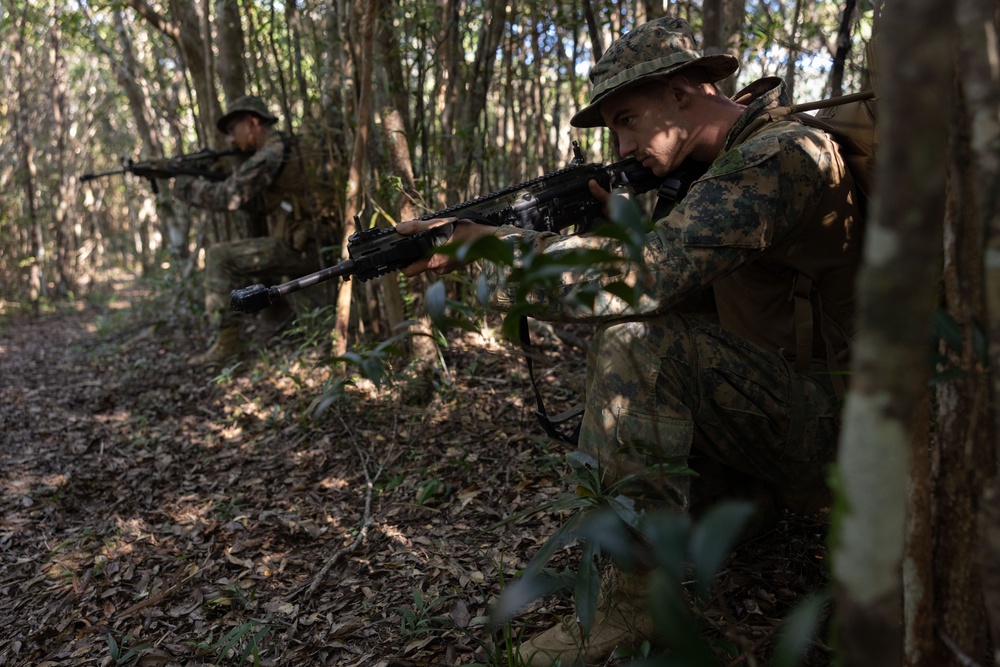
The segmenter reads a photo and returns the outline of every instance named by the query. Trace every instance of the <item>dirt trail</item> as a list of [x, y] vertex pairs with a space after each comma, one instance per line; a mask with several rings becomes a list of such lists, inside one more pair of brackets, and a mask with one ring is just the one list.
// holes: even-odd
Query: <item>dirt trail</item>
[[[541, 512], [498, 527], [502, 519], [540, 506], [565, 491], [563, 450], [539, 437], [525, 401], [531, 395], [518, 356], [503, 348], [457, 339], [446, 353], [449, 381], [426, 405], [398, 405], [405, 386], [379, 390], [361, 383], [316, 421], [301, 416], [329, 378], [321, 367], [295, 361], [316, 357], [299, 336], [271, 341], [268, 354], [225, 372], [189, 368], [185, 356], [203, 345], [196, 321], [152, 319], [139, 304], [147, 295], [120, 293], [104, 304], [0, 325], [0, 665], [235, 665], [257, 653], [262, 665], [445, 665], [489, 662], [481, 620], [491, 602], [563, 519]], [[775, 618], [821, 579], [823, 550], [816, 526], [797, 521], [735, 557], [726, 579], [727, 610], [714, 623], [741, 631], [750, 650], [773, 633]], [[514, 625], [516, 633], [546, 626], [570, 608], [565, 595], [535, 603]], [[556, 351], [551, 382], [560, 383], [558, 368], [579, 368], [579, 359]]]

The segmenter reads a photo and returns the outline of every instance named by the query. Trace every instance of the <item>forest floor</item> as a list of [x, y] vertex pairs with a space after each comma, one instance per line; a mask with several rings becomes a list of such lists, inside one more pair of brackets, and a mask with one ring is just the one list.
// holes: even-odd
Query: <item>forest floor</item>
[[[357, 381], [318, 418], [308, 408], [332, 379], [322, 338], [294, 325], [268, 337], [264, 322], [254, 321], [247, 330], [261, 348], [237, 366], [214, 370], [189, 366], [187, 356], [205, 348], [208, 331], [188, 303], [125, 277], [97, 296], [47, 314], [0, 319], [0, 666], [159, 665], [289, 665], [396, 666], [516, 663], [491, 648], [493, 633], [482, 621], [502, 591], [567, 517], [567, 513], [541, 509], [569, 489], [565, 447], [544, 438], [534, 420], [530, 384], [517, 348], [463, 332], [444, 349], [436, 390], [421, 394], [405, 386]], [[826, 581], [824, 526], [816, 517], [787, 514], [772, 530], [735, 550], [721, 570], [710, 606], [699, 615], [726, 665], [763, 665], [782, 616]], [[542, 380], [555, 405], [572, 399], [583, 368], [582, 351], [551, 338]], [[508, 626], [515, 643], [572, 611], [572, 597], [558, 593], [534, 602]], [[807, 664], [827, 664], [830, 653], [816, 641]], [[559, 552], [556, 567], [572, 566], [575, 549]]]

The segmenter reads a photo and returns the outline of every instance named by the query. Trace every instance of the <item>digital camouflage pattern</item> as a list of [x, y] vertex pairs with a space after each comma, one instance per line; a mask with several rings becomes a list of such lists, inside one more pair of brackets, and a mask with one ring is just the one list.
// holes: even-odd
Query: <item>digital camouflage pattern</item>
[[674, 74], [685, 68], [696, 66], [705, 70], [713, 81], [720, 81], [738, 70], [738, 60], [729, 54], [702, 55], [697, 49], [694, 35], [688, 22], [680, 18], [664, 17], [643, 24], [618, 39], [603, 55], [589, 73], [592, 89], [591, 103], [571, 118], [571, 124], [576, 127], [596, 127], [605, 125], [599, 111], [600, 103], [612, 94], [655, 77]]
[[207, 250], [205, 278], [206, 310], [222, 328], [239, 325], [239, 315], [228, 310], [230, 293], [234, 289], [245, 287], [251, 277], [267, 278], [276, 282], [291, 277], [298, 277], [318, 270], [317, 223], [297, 147], [277, 132], [271, 132], [262, 146], [251, 156], [226, 181], [212, 182], [202, 178], [184, 177], [175, 179], [174, 192], [181, 199], [192, 205], [216, 211], [233, 211], [253, 205], [262, 205], [267, 214], [269, 233], [267, 237], [246, 239], [215, 244]]
[[[661, 313], [694, 297], [707, 286], [713, 286], [723, 327], [773, 352], [795, 350], [794, 305], [789, 298], [798, 272], [808, 273], [816, 285], [831, 327], [844, 333], [834, 342], [838, 353], [843, 352], [855, 324], [853, 278], [860, 261], [860, 217], [852, 182], [834, 141], [823, 132], [792, 121], [775, 122], [740, 144], [723, 152], [672, 211], [646, 237], [640, 261], [628, 260], [619, 241], [597, 236], [566, 236], [511, 227], [499, 227], [497, 236], [526, 242], [536, 251], [555, 257], [580, 249], [598, 248], [623, 258], [611, 276], [598, 267], [563, 275], [562, 290], [541, 289], [527, 294], [534, 316], [541, 320], [593, 322]], [[757, 95], [729, 134], [734, 138], [754, 116], [787, 102], [782, 82], [775, 78], [756, 82]], [[518, 291], [508, 271], [491, 264], [483, 265], [492, 304], [503, 310], [511, 306]], [[573, 298], [582, 288], [603, 288], [620, 281], [641, 287], [641, 297], [635, 307], [608, 291], [601, 290], [593, 306]], [[818, 361], [828, 358], [821, 338], [814, 347]]]
[[[700, 316], [666, 313], [647, 318], [610, 322], [599, 327], [588, 350], [585, 409], [578, 446], [599, 461], [612, 479], [665, 459], [683, 461], [691, 454], [710, 458], [770, 484], [823, 487], [826, 463], [833, 461], [839, 426], [839, 405], [824, 365], [816, 364], [808, 374], [795, 373], [783, 356], [762, 349]], [[689, 477], [646, 478], [644, 488], [629, 489], [633, 496], [659, 496], [671, 488], [670, 500], [686, 507], [690, 496]]]
[[181, 199], [192, 205], [215, 211], [235, 211], [255, 203], [262, 204], [268, 216], [269, 236], [282, 240], [298, 250], [304, 249], [314, 236], [313, 228], [315, 216], [312, 212], [311, 196], [303, 174], [297, 146], [290, 142], [279, 132], [271, 132], [262, 146], [252, 155], [225, 181], [215, 182], [193, 177], [180, 177], [175, 180], [174, 193]]
[[206, 267], [204, 279], [206, 310], [214, 320], [213, 325], [223, 328], [238, 326], [244, 315], [229, 309], [231, 290], [246, 287], [252, 276], [265, 277], [274, 282], [281, 282], [287, 277], [294, 278], [317, 271], [319, 267], [314, 254], [295, 250], [283, 241], [270, 237], [257, 237], [214, 244], [206, 249]]
[[[580, 249], [602, 249], [623, 259], [609, 274], [598, 266], [561, 275], [562, 289], [542, 289], [527, 293], [533, 316], [543, 320], [593, 322], [601, 325], [588, 357], [586, 408], [579, 446], [606, 461], [636, 461], [635, 452], [655, 452], [655, 456], [685, 456], [695, 447], [730, 466], [771, 482], [822, 481], [822, 464], [831, 459], [836, 441], [837, 397], [830, 388], [825, 334], [838, 360], [846, 359], [855, 323], [854, 279], [860, 260], [860, 217], [853, 186], [835, 142], [823, 132], [792, 121], [772, 122], [736, 146], [731, 143], [754, 117], [788, 102], [779, 78], [758, 81], [739, 94], [752, 100], [729, 134], [730, 143], [705, 174], [646, 237], [640, 258], [628, 259], [620, 241], [594, 236], [565, 236], [510, 227], [498, 228], [497, 236], [522, 242], [530, 250], [556, 258]], [[810, 277], [823, 326], [814, 329], [811, 358], [802, 361], [818, 375], [795, 373], [796, 325], [793, 293], [801, 273]], [[485, 263], [483, 267], [491, 302], [502, 310], [512, 305], [518, 292], [509, 270]], [[709, 285], [714, 291], [719, 324], [696, 323], [674, 312], [675, 308], [697, 297]], [[620, 281], [641, 288], [641, 297], [635, 307], [604, 288]], [[602, 287], [592, 305], [573, 298], [582, 290]]]

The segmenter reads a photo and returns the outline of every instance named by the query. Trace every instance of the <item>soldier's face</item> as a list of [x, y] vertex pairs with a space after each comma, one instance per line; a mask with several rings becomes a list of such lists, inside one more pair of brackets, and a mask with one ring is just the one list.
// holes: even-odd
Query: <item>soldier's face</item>
[[618, 137], [620, 154], [624, 157], [632, 156], [659, 176], [664, 176], [677, 167], [685, 157], [685, 140], [688, 133], [681, 121], [681, 116], [667, 86], [661, 84], [657, 86], [645, 86], [628, 89], [615, 94], [601, 104], [600, 110], [606, 124]]
[[253, 136], [252, 117], [248, 113], [231, 120], [227, 127], [227, 133], [230, 144], [242, 152], [251, 152], [256, 149], [253, 140]]

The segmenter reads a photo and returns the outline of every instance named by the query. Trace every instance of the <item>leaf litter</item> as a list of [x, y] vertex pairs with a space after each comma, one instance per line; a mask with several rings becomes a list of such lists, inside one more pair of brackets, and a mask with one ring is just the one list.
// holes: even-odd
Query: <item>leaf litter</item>
[[[87, 304], [32, 318], [10, 318], [0, 325], [0, 665], [239, 665], [410, 665], [488, 664], [491, 632], [484, 623], [492, 603], [566, 517], [554, 512], [531, 512], [567, 490], [564, 447], [545, 438], [533, 421], [531, 391], [523, 361], [514, 348], [459, 334], [443, 352], [450, 383], [417, 404], [400, 403], [400, 388], [357, 383], [318, 420], [304, 415], [330, 374], [289, 336], [265, 338], [267, 352], [230, 370], [191, 368], [186, 357], [206, 344], [197, 322], [163, 320], [137, 305], [150, 296], [129, 282], [111, 300], [121, 315], [108, 327], [110, 307]], [[715, 601], [702, 618], [718, 635], [735, 638], [744, 662], [764, 652], [782, 617], [800, 597], [825, 582], [823, 526], [809, 517], [788, 516], [779, 528], [736, 551], [723, 572]], [[582, 384], [583, 352], [546, 329], [537, 332], [546, 357], [540, 376], [552, 413], [572, 405]], [[512, 624], [515, 637], [545, 628], [573, 609], [568, 595], [537, 600]], [[553, 565], [572, 567], [574, 551], [564, 550]], [[579, 332], [562, 338], [580, 344]]]

